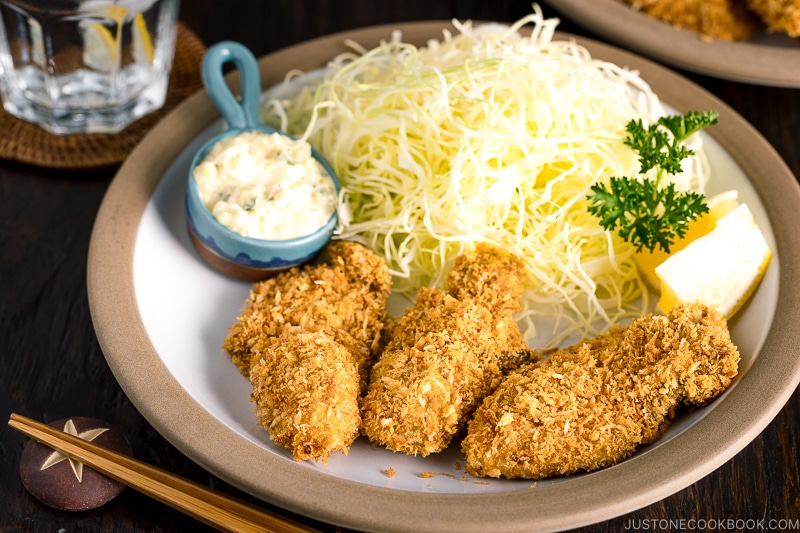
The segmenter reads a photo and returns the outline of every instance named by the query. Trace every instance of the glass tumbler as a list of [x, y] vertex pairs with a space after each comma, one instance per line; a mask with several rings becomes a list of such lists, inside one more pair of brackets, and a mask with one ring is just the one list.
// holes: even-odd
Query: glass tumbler
[[116, 133], [137, 119], [163, 106], [174, 52], [179, 0], [0, 0], [0, 96], [7, 112], [56, 134], [85, 133]]

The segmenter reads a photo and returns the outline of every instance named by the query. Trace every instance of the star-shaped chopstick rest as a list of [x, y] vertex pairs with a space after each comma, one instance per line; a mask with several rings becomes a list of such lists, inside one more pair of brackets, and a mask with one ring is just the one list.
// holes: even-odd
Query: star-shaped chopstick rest
[[[57, 451], [53, 451], [47, 458], [39, 470], [45, 470], [56, 465], [65, 460], [68, 460], [75, 476], [79, 482], [82, 482], [83, 464], [73, 459], [71, 459]], [[77, 431], [73, 419], [68, 419], [64, 425], [63, 431], [67, 433], [78, 437], [89, 442], [93, 441], [100, 435], [108, 430], [108, 428], [95, 428], [79, 433]]]
[[[34, 440], [30, 440], [23, 450], [20, 466], [20, 475], [23, 485], [36, 499], [49, 506], [66, 511], [89, 510], [103, 505], [120, 493], [124, 485], [93, 470]], [[74, 417], [53, 422], [48, 424], [65, 432], [125, 454], [133, 456], [131, 445], [123, 434], [101, 420], [84, 417]]]

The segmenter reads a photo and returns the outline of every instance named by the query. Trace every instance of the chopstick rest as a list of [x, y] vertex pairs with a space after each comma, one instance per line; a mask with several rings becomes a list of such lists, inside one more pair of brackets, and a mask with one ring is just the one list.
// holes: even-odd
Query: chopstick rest
[[[30, 494], [46, 505], [65, 511], [77, 511], [93, 509], [107, 503], [121, 492], [125, 485], [93, 470], [59, 452], [32, 439], [25, 444], [20, 462], [20, 477], [23, 485]], [[125, 435], [102, 420], [85, 417], [74, 417], [51, 422], [50, 426], [80, 438], [130, 456], [134, 453]]]
[[287, 518], [236, 499], [133, 458], [66, 432], [12, 412], [8, 424], [9, 426], [65, 455], [134, 489], [221, 531], [239, 532], [308, 533], [316, 530]]

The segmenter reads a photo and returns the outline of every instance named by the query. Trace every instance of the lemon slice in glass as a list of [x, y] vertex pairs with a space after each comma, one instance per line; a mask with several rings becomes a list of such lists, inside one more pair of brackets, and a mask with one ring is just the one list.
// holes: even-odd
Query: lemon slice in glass
[[764, 275], [773, 254], [746, 204], [741, 204], [719, 220], [709, 233], [694, 240], [681, 250], [673, 254], [654, 270], [661, 282], [661, 297], [657, 306], [662, 312], [669, 313], [675, 305], [687, 303], [702, 303], [715, 308], [726, 318], [731, 318], [754, 292]]
[[102, 6], [91, 10], [92, 14], [106, 19], [113, 24], [109, 27], [100, 22], [87, 22], [82, 25], [83, 41], [83, 61], [86, 66], [100, 72], [109, 73], [118, 71], [120, 67], [122, 25], [127, 13], [127, 9], [121, 6]]
[[84, 64], [96, 71], [108, 73], [113, 72], [119, 69], [120, 61], [120, 50], [116, 39], [108, 28], [99, 23], [89, 23], [83, 29], [83, 38], [84, 42], [83, 57]]
[[142, 14], [138, 13], [134, 18], [132, 34], [133, 38], [133, 53], [134, 61], [138, 63], [151, 64], [154, 57], [154, 48], [152, 38], [147, 28], [146, 22]]
[[46, 63], [43, 32], [40, 23], [35, 19], [28, 17], [27, 21], [29, 29], [31, 44], [31, 58], [33, 63], [41, 67], [45, 67]]

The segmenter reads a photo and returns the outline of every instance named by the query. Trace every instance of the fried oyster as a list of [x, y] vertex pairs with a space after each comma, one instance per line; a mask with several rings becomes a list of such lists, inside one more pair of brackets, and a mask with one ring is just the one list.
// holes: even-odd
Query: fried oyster
[[386, 346], [372, 370], [367, 393], [362, 401], [363, 433], [373, 442], [394, 451], [423, 456], [443, 450], [466, 423], [468, 418], [481, 400], [497, 386], [505, 370], [518, 364], [520, 360], [534, 356], [523, 339], [512, 313], [518, 308], [517, 300], [522, 293], [525, 274], [522, 264], [515, 258], [485, 245], [479, 245], [474, 252], [459, 256], [447, 279], [448, 293], [432, 287], [419, 290], [415, 303], [388, 329]]
[[322, 459], [324, 463], [332, 452], [346, 453], [359, 433], [361, 420], [358, 403], [360, 394], [359, 378], [355, 360], [347, 349], [324, 332], [300, 333], [287, 332], [277, 337], [270, 337], [265, 343], [263, 354], [251, 367], [250, 378], [253, 388], [250, 399], [256, 404], [256, 415], [275, 443], [291, 450], [295, 460]]
[[301, 330], [307, 332], [326, 331], [350, 351], [357, 360], [360, 376], [365, 387], [369, 368], [379, 350], [381, 334], [384, 327], [386, 302], [391, 289], [391, 278], [385, 261], [366, 247], [357, 243], [344, 241], [333, 241], [327, 245], [313, 264], [293, 268], [254, 285], [244, 309], [223, 343], [223, 348], [244, 374], [249, 374], [251, 362], [257, 362], [263, 350], [262, 341], [268, 337], [278, 337], [282, 332]]
[[326, 462], [332, 452], [346, 452], [359, 433], [361, 422], [359, 402], [366, 385], [369, 369], [378, 351], [385, 318], [386, 302], [391, 289], [391, 279], [386, 262], [364, 246], [351, 242], [335, 241], [328, 244], [315, 263], [292, 269], [254, 285], [244, 310], [224, 341], [223, 348], [252, 384], [251, 400], [256, 404], [256, 416], [276, 443], [291, 450], [296, 460], [314, 459]]
[[726, 389], [738, 372], [739, 352], [731, 340], [726, 321], [716, 312], [701, 304], [677, 307], [669, 317], [650, 315], [634, 320], [628, 328], [618, 327], [590, 341], [556, 352], [544, 361], [525, 365], [512, 372], [475, 413], [462, 444], [468, 472], [478, 476], [537, 479], [594, 470], [612, 465], [628, 457], [641, 445], [651, 443], [661, 436], [680, 405], [704, 405]]

